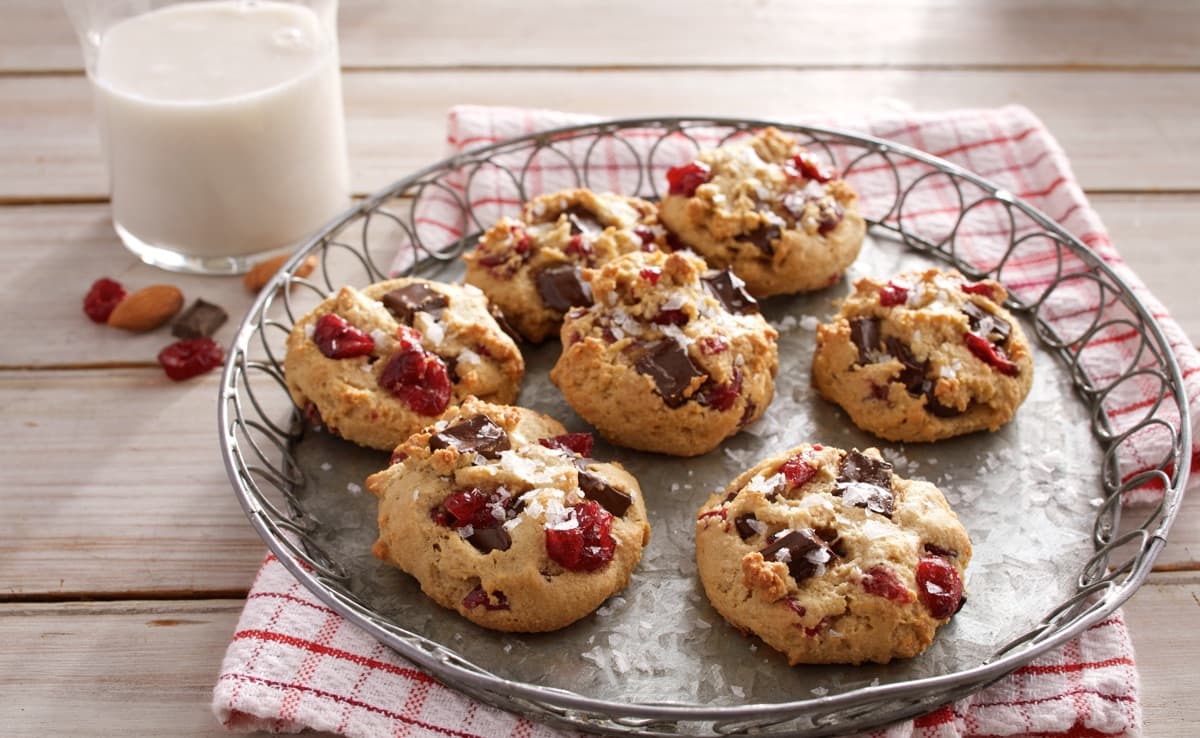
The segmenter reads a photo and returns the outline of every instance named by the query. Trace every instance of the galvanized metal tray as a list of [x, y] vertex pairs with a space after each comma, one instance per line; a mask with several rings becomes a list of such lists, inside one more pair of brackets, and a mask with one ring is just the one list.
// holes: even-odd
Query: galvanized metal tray
[[[363, 478], [386, 465], [387, 454], [366, 450], [311, 427], [289, 400], [282, 377], [283, 342], [294, 321], [341, 284], [363, 285], [384, 278], [398, 248], [410, 249], [403, 271], [452, 282], [463, 274], [458, 257], [501, 210], [539, 193], [530, 172], [551, 162], [574, 183], [657, 198], [665, 167], [682, 162], [701, 140], [719, 142], [770, 123], [719, 119], [658, 119], [609, 122], [547, 132], [476, 149], [399, 180], [332, 222], [290, 261], [242, 321], [222, 378], [219, 414], [222, 450], [234, 489], [256, 530], [294, 575], [329, 606], [447, 683], [494, 705], [565, 727], [616, 735], [831, 735], [874, 727], [924, 712], [982, 687], [1106, 617], [1139, 587], [1163, 545], [1186, 482], [1190, 421], [1180, 372], [1161, 330], [1125, 284], [1083, 244], [1024, 202], [952, 164], [882, 140], [825, 129], [777, 124], [841, 170], [860, 190], [872, 233], [845, 281], [818, 294], [766, 300], [763, 313], [781, 332], [776, 398], [763, 419], [704, 457], [679, 459], [597, 445], [596, 458], [620, 460], [641, 481], [654, 534], [630, 586], [584, 620], [558, 633], [528, 636], [488, 632], [429, 602], [412, 579], [372, 558], [376, 502], [362, 490]], [[976, 553], [968, 573], [969, 602], [924, 655], [884, 666], [792, 667], [767, 647], [734, 631], [708, 606], [694, 572], [694, 513], [707, 496], [759, 459], [804, 441], [848, 447], [878, 446], [902, 474], [938, 483], [971, 533]], [[853, 278], [948, 262], [970, 276], [1007, 278], [1016, 259], [1051, 259], [1051, 277], [1035, 287], [1013, 285], [1009, 306], [1035, 337], [1035, 387], [1015, 420], [999, 432], [906, 447], [882, 442], [854, 428], [840, 410], [816, 397], [808, 381], [816, 322], [826, 320]], [[547, 378], [560, 347], [554, 342], [525, 350], [528, 369], [520, 403], [559, 418], [572, 430], [587, 430]], [[1116, 330], [1136, 332], [1141, 346], [1123, 371], [1101, 377], [1089, 370], [1089, 354]], [[1141, 420], [1113, 429], [1104, 410], [1130, 381], [1156, 388]], [[1121, 494], [1146, 483], [1165, 487], [1165, 501], [1117, 536]], [[1163, 441], [1164, 457], [1131, 474], [1128, 449], [1151, 433]], [[449, 238], [425, 226], [433, 199], [461, 217], [462, 231]], [[951, 202], [942, 219], [917, 218], [913, 209], [932, 185]], [[1094, 312], [1064, 321], [1061, 307], [1082, 289], [1099, 298]], [[475, 197], [474, 185], [504, 183], [503, 196]], [[306, 278], [294, 273], [304, 258], [316, 254], [320, 267]], [[614, 147], [618, 146], [622, 167], [596, 165]], [[999, 215], [1007, 229], [974, 227]]]

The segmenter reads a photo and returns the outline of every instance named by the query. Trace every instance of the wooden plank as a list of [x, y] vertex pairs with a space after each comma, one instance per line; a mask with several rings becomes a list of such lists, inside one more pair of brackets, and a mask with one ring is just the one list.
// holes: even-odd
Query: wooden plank
[[[362, 72], [345, 75], [344, 85], [353, 187], [360, 192], [369, 192], [440, 158], [444, 153], [445, 113], [453, 105], [463, 103], [556, 108], [616, 117], [652, 114], [748, 116], [789, 120], [825, 113], [860, 113], [904, 106], [923, 111], [1023, 103], [1038, 113], [1063, 144], [1082, 186], [1091, 190], [1200, 191], [1200, 127], [1194, 126], [1196, 89], [1200, 89], [1200, 72], [1165, 73], [861, 70], [729, 70], [533, 71], [469, 71]], [[8, 111], [0, 121], [0, 203], [64, 199], [95, 200], [106, 196], [107, 186], [86, 79], [76, 76], [0, 77], [0, 109]], [[1103, 124], [1098, 124], [1096, 100], [1120, 99], [1121, 105], [1105, 107]]]
[[[964, 2], [855, 0], [841, 3], [765, 3], [743, 0], [699, 6], [687, 0], [647, 3], [634, 0], [586, 0], [572, 4], [569, 13], [557, 2], [451, 0], [414, 7], [381, 0], [342, 0], [339, 22], [343, 64], [355, 67], [553, 66], [738, 65], [873, 66], [1076, 66], [1100, 61], [1109, 66], [1172, 67], [1200, 64], [1194, 30], [1200, 22], [1200, 9], [1186, 0], [1106, 2], [1101, 10], [1088, 0], [1069, 0], [1048, 5], [1034, 0], [994, 3], [983, 0]], [[9, 0], [0, 34], [0, 70], [78, 70], [82, 56], [59, 4], [37, 0]]]
[[0, 595], [36, 596], [111, 595], [124, 593], [185, 594], [200, 592], [236, 593], [245, 591], [266, 552], [232, 493], [218, 450], [216, 424], [217, 377], [213, 375], [179, 385], [170, 382], [156, 369], [95, 372], [0, 372], [0, 459], [5, 491], [0, 498]]
[[[145, 735], [218, 736], [219, 729], [210, 712], [211, 691], [224, 650], [237, 622], [241, 601], [200, 601], [184, 602], [69, 603], [49, 605], [0, 605], [0, 638], [7, 648], [0, 650], [0, 686], [7, 698], [0, 702], [0, 721], [7, 735], [19, 738], [52, 735]], [[1185, 627], [1199, 616], [1200, 577], [1190, 575], [1157, 575], [1124, 606], [1138, 655], [1147, 734], [1162, 738], [1191, 738], [1200, 716], [1200, 707], [1194, 699], [1194, 665], [1200, 657], [1200, 642]], [[80, 689], [79, 684], [94, 684], [103, 688]]]

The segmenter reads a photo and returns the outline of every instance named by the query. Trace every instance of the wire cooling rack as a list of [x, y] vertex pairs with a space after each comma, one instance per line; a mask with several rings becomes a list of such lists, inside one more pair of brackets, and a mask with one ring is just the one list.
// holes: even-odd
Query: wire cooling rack
[[[1181, 373], [1162, 331], [1125, 282], [1092, 251], [1056, 223], [1012, 194], [949, 162], [879, 139], [821, 128], [745, 120], [687, 118], [613, 121], [547, 131], [472, 150], [427, 167], [383, 189], [331, 222], [296, 254], [259, 297], [239, 328], [222, 377], [218, 414], [223, 456], [236, 493], [255, 529], [292, 574], [329, 606], [440, 679], [488, 703], [561, 726], [610, 734], [689, 735], [759, 734], [821, 736], [859, 730], [914, 716], [982, 688], [1103, 619], [1129, 597], [1148, 575], [1178, 509], [1189, 467], [1190, 423]], [[1089, 433], [1101, 460], [1088, 554], [1070, 584], [1070, 593], [1030, 628], [978, 659], [941, 673], [806, 699], [725, 705], [680, 701], [639, 702], [636, 694], [619, 701], [508, 678], [469, 661], [457, 648], [393, 621], [349, 585], [357, 563], [322, 546], [322, 522], [312, 511], [313, 480], [296, 452], [307, 431], [301, 410], [290, 405], [283, 376], [281, 347], [292, 325], [314, 303], [346, 283], [360, 286], [392, 276], [445, 271], [499, 214], [515, 212], [519, 203], [545, 191], [548, 181], [658, 199], [666, 168], [690, 160], [697, 149], [733, 140], [767, 125], [777, 125], [856, 186], [873, 236], [958, 269], [970, 278], [994, 277], [1010, 288], [1009, 309], [1032, 324], [1039, 349], [1060, 364], [1090, 421]], [[1118, 535], [1122, 495], [1147, 484], [1164, 488], [1164, 501]], [[1116, 334], [1136, 336], [1136, 348], [1120, 373], [1092, 371], [1097, 352]], [[1139, 420], [1114, 425], [1106, 411], [1134, 387], [1152, 398]], [[1130, 451], [1150, 437], [1162, 456], [1135, 466]], [[1011, 279], [1021, 265], [1036, 262], [1046, 277], [1032, 282]], [[319, 267], [305, 278], [296, 274], [301, 262], [316, 255]], [[1081, 315], [1063, 308], [1081, 301], [1100, 306]]]

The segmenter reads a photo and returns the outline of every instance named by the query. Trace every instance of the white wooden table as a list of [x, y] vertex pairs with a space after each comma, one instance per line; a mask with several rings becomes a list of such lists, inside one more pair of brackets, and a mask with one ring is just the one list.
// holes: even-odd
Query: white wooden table
[[[41, 0], [7, 0], [0, 25], [0, 384], [0, 729], [5, 735], [220, 735], [208, 707], [217, 667], [264, 549], [239, 510], [218, 455], [215, 417], [216, 373], [182, 384], [169, 383], [153, 361], [168, 335], [130, 336], [86, 321], [79, 304], [92, 280], [106, 275], [136, 286], [166, 281], [227, 308], [236, 319], [252, 301], [235, 278], [176, 277], [141, 265], [119, 246], [108, 219], [105, 174], [79, 54], [60, 7]], [[1076, 172], [1126, 259], [1168, 306], [1194, 341], [1200, 339], [1200, 307], [1194, 283], [1200, 249], [1200, 4], [1190, 2], [988, 0], [805, 3], [759, 0], [456, 1], [429, 3], [344, 0], [340, 24], [353, 185], [365, 193], [441, 156], [445, 110], [455, 102], [550, 107], [609, 115], [711, 113], [769, 118], [904, 105], [923, 110], [1022, 103], [1043, 118], [1071, 157]], [[1150, 581], [1127, 606], [1143, 681], [1148, 735], [1192, 737], [1200, 720], [1196, 666], [1200, 650], [1200, 501], [1192, 494]], [[234, 320], [216, 337], [230, 339]]]

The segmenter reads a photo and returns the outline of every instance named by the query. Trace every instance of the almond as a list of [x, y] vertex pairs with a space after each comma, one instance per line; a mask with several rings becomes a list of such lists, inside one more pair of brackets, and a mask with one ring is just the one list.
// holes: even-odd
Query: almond
[[117, 305], [107, 320], [107, 325], [125, 330], [139, 332], [149, 331], [164, 324], [180, 311], [184, 303], [183, 294], [176, 286], [162, 284], [149, 286], [130, 294]]
[[[284, 254], [258, 263], [248, 272], [243, 276], [243, 283], [246, 289], [252, 293], [257, 293], [267, 285], [275, 274], [291, 256], [291, 254]], [[294, 276], [302, 278], [308, 276], [315, 269], [317, 261], [315, 255], [310, 255], [295, 269]]]

